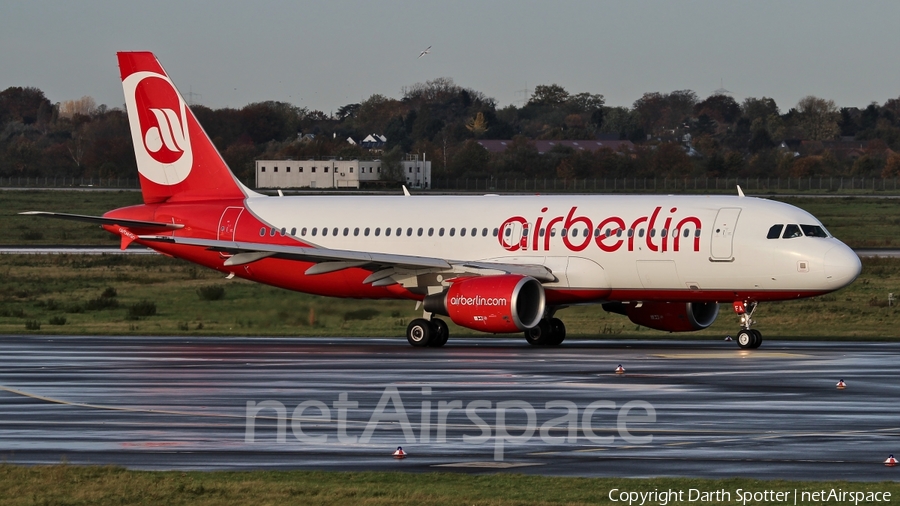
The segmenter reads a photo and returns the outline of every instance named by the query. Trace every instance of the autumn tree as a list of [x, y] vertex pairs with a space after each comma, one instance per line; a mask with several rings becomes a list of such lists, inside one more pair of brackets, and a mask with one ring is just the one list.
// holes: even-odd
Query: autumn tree
[[799, 101], [796, 108], [799, 118], [799, 125], [804, 131], [808, 139], [813, 140], [829, 140], [834, 138], [839, 135], [840, 129], [838, 125], [838, 121], [840, 117], [839, 111], [833, 100], [826, 100], [811, 95], [803, 98]]

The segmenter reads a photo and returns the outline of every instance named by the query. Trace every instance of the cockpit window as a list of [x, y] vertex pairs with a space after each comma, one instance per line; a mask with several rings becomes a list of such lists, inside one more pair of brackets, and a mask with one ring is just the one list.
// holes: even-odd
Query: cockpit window
[[808, 237], [820, 237], [825, 238], [829, 237], [827, 232], [821, 226], [813, 225], [807, 225], [801, 224], [800, 226], [802, 230], [804, 235]]
[[772, 226], [769, 230], [767, 235], [767, 239], [778, 239], [781, 235], [782, 230], [784, 226], [783, 224], [778, 224]]
[[782, 237], [788, 239], [798, 237], [802, 237], [804, 233], [802, 233], [799, 225], [793, 224], [788, 224], [785, 228], [784, 233]]

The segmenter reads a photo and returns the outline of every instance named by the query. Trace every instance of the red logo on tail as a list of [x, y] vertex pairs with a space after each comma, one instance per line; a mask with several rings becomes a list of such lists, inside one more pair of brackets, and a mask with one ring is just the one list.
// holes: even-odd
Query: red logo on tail
[[182, 105], [176, 92], [168, 81], [160, 78], [149, 77], [140, 81], [135, 88], [135, 97], [141, 130], [141, 135], [147, 154], [159, 163], [168, 164], [178, 161], [189, 147], [182, 116]]

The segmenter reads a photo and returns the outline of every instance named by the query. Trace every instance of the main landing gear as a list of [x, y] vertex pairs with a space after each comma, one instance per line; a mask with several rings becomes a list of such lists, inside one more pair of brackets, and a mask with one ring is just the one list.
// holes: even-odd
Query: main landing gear
[[553, 346], [561, 344], [566, 336], [566, 329], [564, 323], [558, 318], [544, 318], [539, 321], [538, 325], [524, 332], [525, 338], [529, 344], [537, 346]]
[[740, 319], [741, 330], [738, 332], [736, 341], [742, 349], [757, 349], [762, 343], [762, 335], [760, 331], [750, 328], [754, 322], [751, 317], [757, 306], [756, 302], [735, 301], [733, 305], [735, 313], [739, 315]]
[[407, 330], [407, 337], [408, 341], [412, 346], [419, 347], [441, 347], [447, 343], [449, 336], [449, 330], [447, 325], [442, 319], [432, 318], [430, 321], [424, 318], [418, 318], [409, 323]]

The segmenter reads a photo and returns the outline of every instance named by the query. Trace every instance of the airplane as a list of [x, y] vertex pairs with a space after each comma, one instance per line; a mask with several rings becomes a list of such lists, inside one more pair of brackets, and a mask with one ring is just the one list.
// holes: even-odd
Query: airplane
[[423, 316], [410, 321], [405, 337], [415, 347], [443, 347], [450, 332], [442, 316], [463, 327], [489, 333], [523, 333], [531, 345], [560, 345], [567, 331], [557, 312], [572, 305], [596, 304], [609, 312], [622, 314], [638, 325], [666, 332], [686, 332], [707, 328], [718, 316], [720, 304], [730, 305], [739, 318], [738, 345], [746, 350], [759, 347], [763, 339], [752, 317], [759, 303], [817, 296], [848, 286], [861, 272], [860, 258], [808, 212], [784, 203], [744, 196], [739, 187], [737, 196], [579, 195], [434, 196], [404, 195], [356, 196], [265, 196], [246, 187], [234, 176], [154, 55], [149, 52], [119, 52], [118, 59], [144, 203], [93, 216], [37, 211], [22, 213], [91, 222], [120, 237], [122, 249], [133, 243], [237, 277], [295, 291], [327, 296], [366, 299], [409, 299], [423, 309]]

